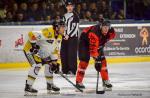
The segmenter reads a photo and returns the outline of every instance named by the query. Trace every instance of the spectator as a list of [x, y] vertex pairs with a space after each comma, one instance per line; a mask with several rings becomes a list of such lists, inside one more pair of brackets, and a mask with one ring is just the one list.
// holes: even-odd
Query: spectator
[[80, 17], [81, 14], [81, 6], [82, 5], [78, 4], [77, 3], [75, 11], [79, 14]]
[[47, 22], [51, 22], [51, 16], [49, 14], [47, 17], [46, 15], [46, 20]]
[[24, 22], [24, 20], [25, 22], [24, 17], [23, 13], [17, 13], [16, 18], [16, 22]]
[[60, 15], [56, 15], [55, 20], [55, 21], [59, 22], [61, 18]]
[[89, 11], [91, 12], [91, 16], [94, 22], [95, 20], [96, 22], [97, 16], [97, 10], [96, 3], [94, 2], [90, 4], [90, 8]]
[[30, 10], [29, 11], [29, 21], [37, 21], [41, 20], [41, 13], [39, 13], [38, 8], [38, 4], [37, 3], [33, 3]]
[[107, 1], [102, 1], [102, 2], [98, 9], [99, 9], [99, 12], [97, 13], [103, 13], [103, 14], [105, 18], [109, 18], [109, 8], [106, 2]]
[[28, 7], [27, 3], [21, 3], [19, 12], [23, 14], [25, 20], [29, 19], [28, 18]]
[[98, 21], [99, 22], [103, 22], [104, 19], [103, 14], [99, 13], [101, 14], [98, 14], [97, 22]]
[[18, 9], [18, 4], [16, 3], [14, 3], [12, 7], [12, 10], [11, 10], [13, 17], [17, 17], [16, 16]]
[[86, 11], [85, 15], [84, 16], [84, 21], [93, 21], [91, 14], [91, 12], [90, 11]]
[[112, 19], [113, 20], [117, 18], [117, 12], [115, 12], [111, 11], [111, 14], [110, 19]]
[[80, 18], [83, 19], [86, 12], [88, 10], [87, 5], [84, 1], [81, 5], [81, 7]]
[[48, 9], [46, 2], [42, 2], [41, 7], [39, 10], [39, 11], [41, 14], [41, 15], [42, 20], [46, 20], [49, 19], [47, 20], [51, 19], [50, 16], [51, 18], [51, 13]]
[[118, 14], [117, 17], [117, 18], [121, 20], [125, 19], [124, 10], [122, 9], [120, 9]]
[[[76, 4], [75, 9], [78, 14], [79, 14], [80, 18], [80, 19], [84, 19], [87, 21], [97, 21], [98, 18], [100, 13], [102, 13], [104, 18], [115, 19], [150, 19], [150, 0], [126, 0], [127, 2], [127, 6], [126, 13], [123, 13], [123, 4], [124, 2], [120, 0], [111, 0], [113, 1], [107, 0], [72, 0], [77, 3]], [[24, 20], [32, 21], [36, 21], [47, 20], [47, 16], [49, 17], [48, 20], [50, 19], [51, 20], [55, 18], [58, 14], [59, 12], [59, 16], [62, 16], [65, 12], [64, 5], [63, 7], [62, 2], [59, 1], [61, 0], [0, 0], [0, 8], [1, 6], [0, 12], [1, 16], [3, 16], [4, 16], [4, 12], [5, 12], [5, 16], [5, 17], [1, 17], [1, 21], [5, 22], [5, 18], [7, 20], [8, 18], [8, 21], [10, 17], [13, 17], [13, 19], [17, 17], [16, 13], [22, 13], [24, 17]], [[108, 2], [111, 2], [111, 7], [109, 5], [110, 3]], [[4, 11], [2, 10], [2, 6], [3, 8], [5, 11]], [[111, 8], [113, 9], [111, 11], [110, 7]], [[7, 12], [8, 15], [6, 15]], [[13, 20], [16, 21], [16, 20], [17, 19]], [[90, 15], [90, 19], [89, 17]]]
[[52, 2], [49, 7], [49, 11], [51, 12], [51, 16], [54, 18], [55, 15], [56, 17], [55, 13], [58, 11], [55, 10], [55, 6]]
[[0, 22], [5, 22], [6, 14], [7, 13], [6, 9], [3, 8], [5, 7], [0, 7]]
[[8, 13], [7, 11], [6, 17], [6, 21], [9, 22], [13, 22], [14, 21], [12, 13], [9, 11]]

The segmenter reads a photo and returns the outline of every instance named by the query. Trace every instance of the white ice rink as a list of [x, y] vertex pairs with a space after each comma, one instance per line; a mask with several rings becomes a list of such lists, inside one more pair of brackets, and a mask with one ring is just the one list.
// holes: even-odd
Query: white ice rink
[[[129, 63], [113, 64], [109, 64], [108, 66], [110, 79], [113, 85], [113, 91], [109, 91], [107, 92], [103, 95], [98, 95], [94, 93], [90, 94], [84, 94], [75, 92], [75, 88], [70, 84], [63, 78], [61, 76], [57, 75], [54, 76], [54, 83], [61, 88], [61, 94], [57, 95], [50, 95], [46, 94], [46, 82], [44, 77], [43, 70], [41, 70], [39, 76], [34, 85], [34, 89], [35, 88], [39, 90], [39, 92], [38, 96], [27, 96], [30, 98], [150, 98], [150, 62], [145, 62], [143, 63]], [[27, 76], [28, 70], [26, 69], [22, 69], [18, 70], [0, 70], [0, 98], [27, 98], [24, 96], [24, 92], [25, 80]], [[86, 72], [85, 78], [83, 83], [85, 84], [86, 88], [91, 88], [95, 89], [96, 85], [96, 72], [93, 66], [89, 66], [87, 71]], [[70, 79], [74, 82], [75, 82], [75, 77], [67, 77]], [[101, 89], [101, 80], [99, 84], [100, 85], [99, 89]]]

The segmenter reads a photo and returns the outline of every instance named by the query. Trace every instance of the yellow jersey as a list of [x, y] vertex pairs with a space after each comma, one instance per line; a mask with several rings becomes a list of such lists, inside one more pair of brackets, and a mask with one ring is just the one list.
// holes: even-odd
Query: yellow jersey
[[48, 27], [50, 28], [45, 28], [40, 31], [32, 31], [28, 33], [28, 40], [24, 46], [23, 50], [26, 52], [30, 52], [31, 47], [32, 49], [32, 44], [30, 43], [35, 43], [40, 46], [40, 50], [46, 54], [57, 54], [59, 53], [62, 37], [62, 35], [58, 34], [57, 36], [56, 34], [53, 28], [54, 27]]

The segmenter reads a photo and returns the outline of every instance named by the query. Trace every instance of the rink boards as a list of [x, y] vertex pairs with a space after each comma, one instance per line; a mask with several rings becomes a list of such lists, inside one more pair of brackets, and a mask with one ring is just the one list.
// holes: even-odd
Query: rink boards
[[[107, 57], [108, 63], [108, 64], [115, 63], [135, 62], [150, 62], [150, 23], [144, 23], [140, 24], [136, 23], [138, 24], [112, 24], [112, 27], [114, 27], [117, 35], [116, 38], [108, 43], [105, 48], [105, 53]], [[48, 27], [48, 25], [25, 25], [23, 26], [0, 26], [0, 69], [5, 68], [25, 68], [29, 66], [22, 50], [23, 46], [25, 43], [27, 39], [27, 33], [30, 31], [38, 31], [42, 29], [43, 28]], [[95, 24], [90, 24], [92, 25], [80, 25], [80, 33], [83, 28], [88, 27]], [[93, 63], [92, 59], [90, 63], [93, 64]], [[141, 33], [144, 32], [146, 33]], [[143, 41], [143, 45], [142, 43]]]
[[[131, 63], [146, 62], [150, 62], [150, 57], [148, 56], [132, 56], [130, 57], [106, 57], [108, 64], [109, 66], [109, 64], [120, 63]], [[0, 63], [0, 69], [15, 68], [26, 68], [30, 67], [30, 64], [27, 62], [9, 62], [5, 63]], [[91, 67], [94, 63], [94, 61], [92, 58], [90, 61], [90, 65]], [[59, 61], [60, 63], [60, 60]]]

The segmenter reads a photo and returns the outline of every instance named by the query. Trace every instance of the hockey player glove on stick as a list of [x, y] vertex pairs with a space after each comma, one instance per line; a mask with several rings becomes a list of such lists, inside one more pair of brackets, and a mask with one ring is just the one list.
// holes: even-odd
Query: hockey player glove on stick
[[96, 71], [100, 72], [101, 71], [102, 63], [100, 59], [99, 58], [95, 58], [95, 67]]
[[51, 71], [55, 73], [55, 74], [59, 74], [60, 66], [60, 64], [58, 63], [52, 63], [51, 66]]
[[106, 92], [104, 90], [100, 91], [98, 90], [99, 78], [99, 73], [101, 70], [102, 65], [101, 60], [100, 58], [94, 58], [95, 60], [95, 68], [97, 72], [97, 77], [96, 90], [96, 94], [104, 94]]

